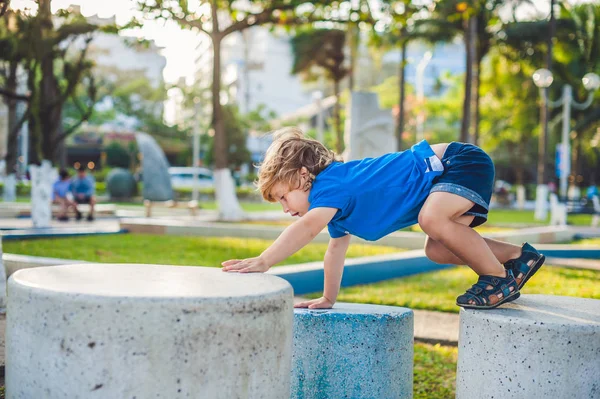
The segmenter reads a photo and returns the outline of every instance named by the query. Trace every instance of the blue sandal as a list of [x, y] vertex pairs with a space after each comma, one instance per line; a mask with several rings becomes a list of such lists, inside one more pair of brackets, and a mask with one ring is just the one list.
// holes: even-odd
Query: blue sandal
[[[538, 251], [532, 246], [526, 242], [522, 245], [522, 254], [518, 258], [507, 261], [504, 265], [506, 270], [510, 270], [515, 277], [519, 290], [524, 286], [527, 282], [539, 269], [543, 264], [545, 260], [545, 256]], [[532, 260], [533, 262], [529, 264]]]
[[491, 309], [500, 306], [501, 304], [513, 301], [519, 297], [520, 293], [516, 281], [513, 276], [511, 271], [507, 271], [507, 277], [503, 278], [489, 275], [480, 276], [478, 282], [475, 284], [462, 295], [457, 298], [456, 304], [464, 308], [475, 309]]

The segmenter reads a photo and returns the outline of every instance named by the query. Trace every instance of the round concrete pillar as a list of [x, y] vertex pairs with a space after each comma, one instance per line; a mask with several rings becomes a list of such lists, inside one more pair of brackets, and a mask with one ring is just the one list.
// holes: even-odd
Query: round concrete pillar
[[600, 301], [571, 297], [536, 295], [522, 295], [519, 300], [494, 310], [461, 310], [460, 317], [459, 349], [457, 373], [457, 399], [486, 398], [558, 398], [581, 399], [600, 398]]
[[320, 310], [294, 309], [294, 334], [292, 364], [292, 398], [303, 399], [338, 398], [412, 398], [413, 368], [413, 313], [410, 309], [398, 307], [342, 303], [337, 303], [332, 310]]
[[270, 275], [224, 273], [216, 268], [120, 264], [81, 264], [21, 270], [12, 275], [8, 284], [6, 351], [6, 398], [67, 398], [72, 399], [129, 398], [266, 398], [279, 399], [289, 397], [293, 323], [292, 288], [285, 280]]

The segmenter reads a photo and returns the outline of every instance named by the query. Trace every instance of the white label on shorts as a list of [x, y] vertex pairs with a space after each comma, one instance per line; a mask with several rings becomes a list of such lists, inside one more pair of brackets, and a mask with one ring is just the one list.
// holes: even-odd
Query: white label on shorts
[[439, 158], [435, 155], [428, 158], [431, 166], [432, 171], [443, 171], [444, 169], [444, 167], [442, 163]]

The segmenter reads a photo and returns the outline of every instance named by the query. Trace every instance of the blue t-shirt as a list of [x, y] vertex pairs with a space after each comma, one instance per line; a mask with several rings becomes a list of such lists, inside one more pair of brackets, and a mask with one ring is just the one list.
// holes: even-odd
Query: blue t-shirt
[[311, 189], [308, 200], [310, 204], [309, 209], [321, 207], [337, 208], [338, 211], [328, 225], [329, 234], [333, 238], [339, 238], [349, 233], [367, 240], [375, 241], [394, 231], [417, 223], [419, 212], [425, 201], [433, 184], [433, 180], [443, 172], [443, 165], [426, 141], [422, 141], [405, 151], [387, 154], [380, 157], [351, 161], [345, 163], [334, 162], [316, 176]]
[[94, 194], [95, 188], [94, 180], [89, 176], [85, 176], [84, 178], [75, 177], [71, 183], [71, 187], [73, 195], [83, 194], [86, 196], [91, 196]]
[[71, 189], [71, 181], [70, 179], [62, 180], [59, 178], [53, 185], [53, 200], [56, 200], [58, 198], [65, 198], [67, 194]]

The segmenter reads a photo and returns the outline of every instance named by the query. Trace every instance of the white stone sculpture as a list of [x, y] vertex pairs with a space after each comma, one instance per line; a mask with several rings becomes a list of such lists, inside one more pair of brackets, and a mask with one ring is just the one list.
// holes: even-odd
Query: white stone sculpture
[[369, 157], [375, 157], [396, 151], [397, 147], [397, 141], [394, 135], [394, 122], [390, 110], [380, 110], [377, 94], [368, 92], [353, 92], [348, 107], [348, 115], [346, 119], [345, 134], [345, 144], [346, 150], [343, 155], [343, 159], [347, 161]]

